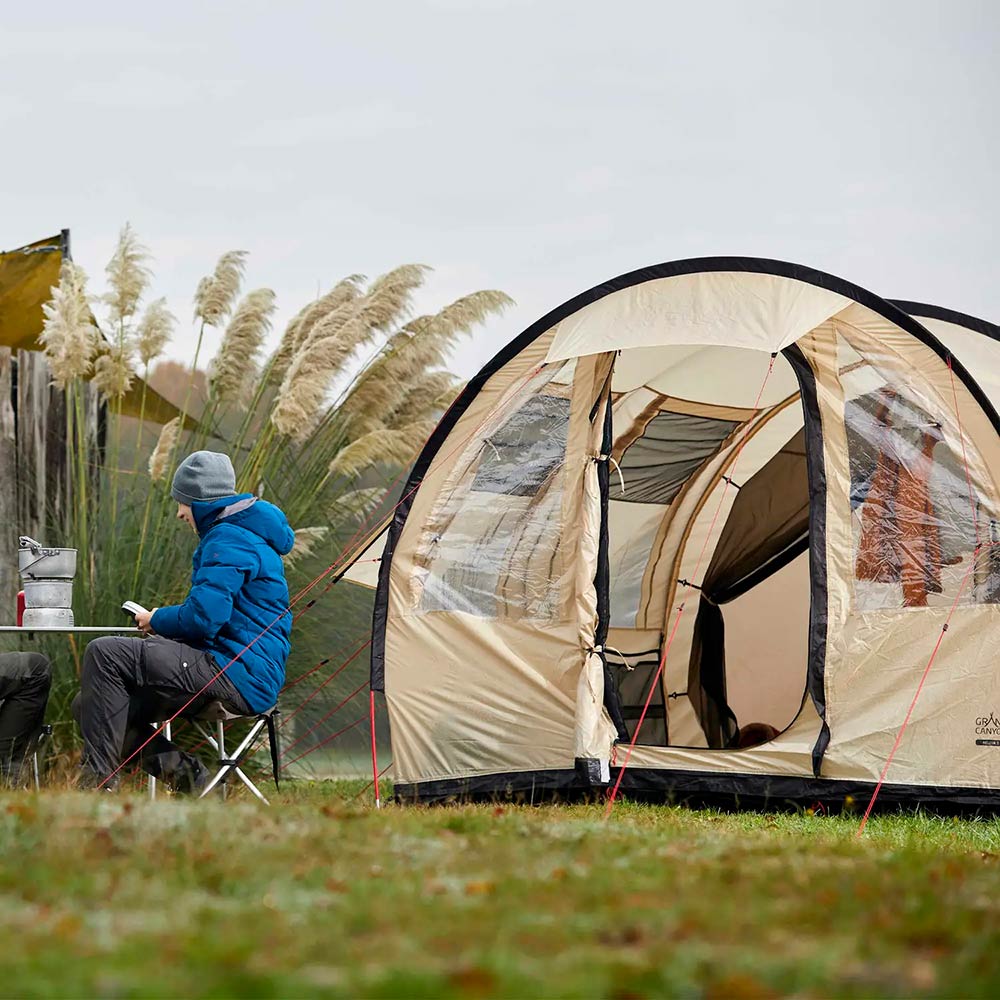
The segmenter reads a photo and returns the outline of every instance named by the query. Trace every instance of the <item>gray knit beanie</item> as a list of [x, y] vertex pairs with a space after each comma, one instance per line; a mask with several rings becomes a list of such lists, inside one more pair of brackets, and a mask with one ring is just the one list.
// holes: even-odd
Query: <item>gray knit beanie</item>
[[190, 504], [194, 501], [214, 500], [232, 496], [236, 493], [235, 473], [230, 458], [225, 454], [208, 451], [197, 451], [185, 458], [178, 467], [172, 480], [171, 495], [179, 503]]

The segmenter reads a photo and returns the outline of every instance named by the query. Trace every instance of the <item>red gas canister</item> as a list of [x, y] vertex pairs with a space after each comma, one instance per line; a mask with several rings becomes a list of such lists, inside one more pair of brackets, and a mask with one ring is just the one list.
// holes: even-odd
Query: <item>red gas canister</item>
[[17, 597], [16, 625], [21, 628], [23, 622], [23, 617], [25, 609], [25, 593], [23, 590], [18, 592]]

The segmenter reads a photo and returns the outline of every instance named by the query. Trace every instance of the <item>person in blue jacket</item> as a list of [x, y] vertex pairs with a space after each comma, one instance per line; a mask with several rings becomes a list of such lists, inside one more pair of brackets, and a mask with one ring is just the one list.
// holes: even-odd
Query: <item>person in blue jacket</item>
[[[150, 724], [164, 721], [182, 709], [190, 715], [216, 700], [236, 715], [254, 714], [272, 708], [284, 683], [286, 661], [290, 651], [291, 613], [282, 557], [292, 549], [295, 535], [281, 509], [250, 494], [237, 494], [233, 465], [226, 454], [201, 451], [189, 455], [177, 468], [170, 492], [178, 504], [177, 517], [194, 528], [201, 540], [194, 554], [190, 591], [183, 603], [136, 614], [136, 622], [147, 638], [120, 636], [99, 637], [88, 645], [83, 661], [80, 692], [73, 707], [82, 732], [81, 786], [115, 787], [114, 771], [151, 735]], [[206, 782], [208, 771], [194, 755], [182, 751], [160, 733], [139, 754], [143, 769], [182, 791], [195, 791]]]

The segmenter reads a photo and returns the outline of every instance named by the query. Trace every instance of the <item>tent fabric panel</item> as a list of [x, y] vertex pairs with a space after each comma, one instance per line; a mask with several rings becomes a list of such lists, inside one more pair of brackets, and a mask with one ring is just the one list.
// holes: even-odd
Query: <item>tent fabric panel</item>
[[699, 772], [812, 776], [811, 753], [819, 730], [820, 720], [808, 699], [790, 726], [772, 741], [752, 748], [743, 750], [702, 748], [675, 746], [654, 746], [636, 745], [628, 767], [680, 770]]
[[[627, 393], [641, 387], [688, 402], [752, 410], [769, 364], [769, 356], [760, 351], [731, 346], [662, 346], [622, 350], [616, 364], [613, 390]], [[761, 396], [760, 406], [770, 406], [796, 391], [797, 385], [793, 371], [784, 361], [777, 359]]]
[[[968, 482], [965, 489], [966, 525], [951, 541], [964, 539], [952, 559], [945, 559], [941, 541], [955, 527], [934, 514], [930, 467], [954, 468], [964, 446], [972, 492], [983, 524], [995, 517], [1000, 446], [992, 421], [959, 377], [952, 379], [945, 361], [929, 347], [870, 312], [854, 306], [799, 343], [816, 374], [827, 479], [826, 528], [828, 594], [824, 692], [830, 739], [820, 774], [875, 778], [894, 740], [952, 603], [958, 602], [954, 621], [973, 620], [987, 634], [996, 628], [996, 606], [981, 603], [989, 598], [989, 587], [960, 589], [968, 571], [974, 579], [989, 575], [974, 557]], [[889, 780], [976, 784], [983, 776], [959, 769], [973, 752], [961, 742], [958, 729], [937, 728], [945, 715], [954, 716], [959, 701], [967, 705], [994, 696], [995, 651], [958, 634], [953, 623], [940, 648], [966, 651], [934, 668], [950, 689], [948, 709], [923, 692], [919, 704], [937, 719], [921, 726], [926, 736], [909, 773]], [[851, 448], [850, 437], [869, 436], [880, 470], [872, 481], [870, 455]], [[883, 392], [884, 413], [873, 422], [873, 411], [858, 402]], [[963, 503], [956, 486], [951, 503]]]
[[[680, 550], [687, 540], [693, 521], [710, 502], [709, 493], [720, 483], [740, 449], [740, 442], [746, 437], [736, 474], [742, 481], [756, 470], [750, 459], [752, 441], [768, 458], [781, 447], [801, 424], [795, 424], [787, 413], [802, 414], [797, 398], [793, 396], [755, 416], [749, 426], [741, 425], [719, 451], [689, 480], [670, 506], [655, 539], [643, 581], [643, 599], [637, 619], [637, 627], [663, 629], [667, 610], [673, 601], [673, 591], [677, 578], [690, 578], [690, 573], [675, 570]], [[721, 529], [726, 511], [722, 511], [717, 526]], [[736, 491], [726, 491], [731, 503]], [[709, 522], [717, 507], [710, 506]], [[698, 549], [688, 569], [692, 572]], [[711, 550], [706, 550], [707, 558], [711, 558]]]
[[356, 555], [342, 575], [342, 579], [367, 588], [374, 589], [377, 585], [379, 567], [386, 544], [388, 532], [388, 523], [386, 523], [371, 542]]
[[564, 499], [571, 494], [574, 483], [568, 482], [567, 445], [570, 421], [570, 400], [549, 393], [549, 384], [560, 365], [544, 366], [520, 384], [474, 433], [458, 457], [453, 472], [454, 484], [428, 514], [416, 543], [407, 614], [424, 614], [442, 611], [462, 611], [486, 618], [529, 618], [543, 623], [567, 620], [572, 579], [561, 529]]
[[781, 729], [798, 713], [808, 674], [810, 601], [810, 577], [809, 554], [804, 552], [766, 580], [724, 606], [726, 637], [727, 699], [741, 726], [755, 722], [763, 722]]
[[627, 502], [666, 505], [670, 503], [693, 473], [711, 456], [734, 431], [737, 422], [684, 414], [660, 413], [647, 423], [642, 433], [622, 455], [619, 463], [624, 484], [622, 499]]
[[[1000, 605], [961, 606], [955, 610], [890, 768], [888, 780], [899, 783], [1000, 788], [1000, 728], [988, 722], [1000, 701]], [[832, 738], [823, 762], [823, 775], [876, 779], [888, 757], [950, 610], [946, 607], [881, 611], [851, 616], [834, 639], [836, 668], [827, 670], [828, 716]]]
[[995, 408], [1000, 410], [1000, 341], [953, 323], [933, 318], [919, 317], [922, 324], [942, 342], [960, 361], [990, 399]]
[[809, 489], [806, 465], [804, 430], [800, 430], [761, 468], [740, 485], [731, 511], [702, 584], [704, 589], [717, 603], [728, 600], [727, 593], [804, 535], [809, 523]]
[[552, 334], [544, 334], [532, 339], [501, 364], [495, 371], [472, 381], [453, 406], [416, 463], [403, 489], [403, 499], [395, 511], [380, 566], [373, 620], [371, 678], [373, 690], [386, 690], [386, 634], [389, 616], [404, 613], [412, 604], [411, 579], [417, 569], [414, 561], [415, 547], [422, 537], [425, 523], [441, 497], [456, 486], [462, 467], [461, 456], [496, 409], [543, 365]]
[[[409, 744], [403, 774], [419, 775], [489, 771], [494, 756], [514, 764], [535, 752], [528, 746], [544, 741], [527, 717], [538, 718], [560, 751], [536, 766], [568, 766], [575, 756], [609, 757], [615, 731], [604, 709], [603, 665], [592, 652], [596, 622], [595, 576], [600, 533], [600, 493], [597, 470], [604, 420], [600, 398], [607, 400], [611, 356], [588, 358], [575, 365], [566, 434], [553, 434], [546, 408], [543, 436], [559, 450], [560, 458], [540, 480], [534, 497], [506, 475], [491, 475], [484, 490], [473, 489], [484, 455], [504, 461], [505, 427], [527, 400], [549, 392], [547, 375], [564, 367], [540, 365], [537, 352], [526, 351], [487, 382], [493, 405], [475, 399], [449, 435], [457, 441], [432, 463], [396, 543], [389, 572], [384, 657], [384, 682], [395, 744]], [[449, 606], [427, 588], [444, 551], [454, 542], [449, 560], [492, 557], [491, 586], [468, 605], [467, 587], [451, 588]], [[437, 692], [443, 682], [447, 690], [448, 730], [428, 736], [418, 715], [432, 711], [427, 691]], [[512, 728], [499, 721], [493, 735], [493, 720], [513, 719], [516, 699], [522, 718]], [[493, 551], [479, 542], [486, 536], [493, 538]], [[508, 745], [496, 748], [502, 730]], [[500, 445], [489, 443], [498, 430]], [[506, 492], [492, 492], [499, 482]]]
[[680, 345], [716, 345], [776, 353], [848, 304], [850, 299], [827, 288], [775, 274], [736, 270], [708, 270], [649, 280], [612, 292], [560, 321], [547, 360], [552, 361], [591, 354], [642, 347]]
[[642, 595], [642, 580], [649, 560], [653, 540], [665, 515], [666, 508], [650, 504], [633, 504], [622, 502], [617, 483], [612, 479], [612, 497], [609, 507], [609, 529], [610, 549], [609, 556], [610, 578], [611, 626], [634, 629]]
[[419, 781], [511, 770], [573, 767], [577, 722], [577, 690], [582, 661], [576, 627], [571, 623], [539, 630], [528, 622], [491, 622], [459, 613], [441, 613], [420, 617], [390, 617], [386, 633], [386, 696], [391, 728], [394, 777], [401, 781]]

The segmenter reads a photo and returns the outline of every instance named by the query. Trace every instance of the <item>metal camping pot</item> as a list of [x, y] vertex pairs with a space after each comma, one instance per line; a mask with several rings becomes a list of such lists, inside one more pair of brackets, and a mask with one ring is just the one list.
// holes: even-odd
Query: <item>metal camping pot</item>
[[62, 609], [70, 608], [72, 604], [72, 595], [73, 587], [72, 580], [28, 580], [23, 583], [26, 609], [39, 609], [43, 608]]
[[74, 618], [72, 610], [68, 608], [27, 608], [24, 612], [22, 623], [23, 628], [70, 628], [74, 626]]
[[55, 579], [72, 580], [75, 576], [77, 560], [77, 550], [68, 548], [46, 548], [35, 543], [27, 546], [23, 537], [18, 552], [18, 569], [23, 580], [38, 579]]

